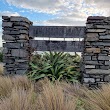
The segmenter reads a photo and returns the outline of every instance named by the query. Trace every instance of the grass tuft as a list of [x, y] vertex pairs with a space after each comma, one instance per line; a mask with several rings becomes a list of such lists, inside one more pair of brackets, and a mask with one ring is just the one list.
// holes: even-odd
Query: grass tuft
[[37, 110], [36, 107], [37, 106], [36, 103], [36, 95], [35, 94], [31, 89], [27, 91], [22, 89], [13, 89], [11, 93], [10, 97], [2, 99], [0, 102], [0, 110]]
[[75, 97], [65, 92], [61, 85], [57, 82], [55, 84], [51, 84], [49, 81], [47, 84], [43, 86], [43, 91], [38, 97], [38, 105], [37, 103], [38, 107], [37, 110], [76, 110], [77, 106], [77, 99], [78, 101], [77, 97]]
[[2, 64], [0, 64], [0, 75], [4, 75], [3, 74], [4, 69]]
[[82, 92], [85, 94], [83, 98], [82, 96], [84, 103], [85, 101], [85, 109], [88, 110], [110, 110], [110, 84], [105, 84], [107, 85], [103, 85], [102, 89], [93, 90], [89, 90], [85, 89], [85, 91], [83, 88]]
[[12, 77], [0, 76], [0, 110], [110, 110], [110, 84], [103, 85], [101, 89], [94, 90], [90, 90], [77, 83], [73, 85], [65, 82], [61, 82], [55, 81], [55, 83], [50, 82], [48, 79], [40, 80], [37, 82], [32, 82], [25, 76], [21, 76], [17, 75]]

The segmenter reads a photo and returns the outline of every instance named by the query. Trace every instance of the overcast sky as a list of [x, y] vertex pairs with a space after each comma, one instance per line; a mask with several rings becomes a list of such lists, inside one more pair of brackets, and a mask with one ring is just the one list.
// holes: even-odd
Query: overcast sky
[[88, 16], [110, 16], [110, 0], [0, 0], [0, 46], [2, 46], [2, 40], [1, 38], [2, 34], [2, 30], [1, 23], [2, 25], [2, 20], [1, 16], [3, 15], [12, 16], [22, 16], [26, 17], [32, 21], [33, 21], [34, 25], [47, 25], [66, 26], [66, 25], [73, 26], [85, 26], [85, 23]]

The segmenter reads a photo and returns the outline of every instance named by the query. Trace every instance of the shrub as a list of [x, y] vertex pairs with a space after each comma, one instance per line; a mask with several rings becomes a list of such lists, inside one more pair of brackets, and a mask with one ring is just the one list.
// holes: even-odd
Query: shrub
[[38, 80], [42, 78], [47, 77], [52, 81], [54, 82], [56, 80], [64, 80], [64, 79], [68, 82], [74, 82], [78, 80], [79, 80], [80, 75], [79, 70], [80, 72], [79, 67], [79, 61], [78, 61], [80, 58], [77, 54], [73, 56], [69, 54], [65, 54], [61, 52], [49, 52], [51, 53], [46, 53], [43, 55], [37, 55], [37, 56], [33, 58], [32, 62], [30, 63], [31, 69], [28, 75], [28, 77], [32, 79], [33, 80]]

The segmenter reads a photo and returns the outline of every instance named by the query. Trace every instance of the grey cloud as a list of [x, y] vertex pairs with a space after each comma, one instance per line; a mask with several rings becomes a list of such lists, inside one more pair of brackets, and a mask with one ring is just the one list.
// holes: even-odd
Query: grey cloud
[[45, 21], [44, 24], [47, 25], [52, 25], [50, 26], [54, 25], [55, 27], [55, 25], [64, 26], [85, 26], [85, 21], [76, 21], [67, 19], [59, 18], [60, 19], [56, 19]]
[[61, 9], [64, 5], [63, 6], [64, 1], [63, 3], [64, 0], [60, 1], [62, 0], [6, 0], [8, 3], [15, 6], [24, 8], [29, 9], [36, 11], [48, 13], [55, 13], [61, 10]]
[[110, 0], [92, 0], [94, 1], [90, 0], [86, 0], [86, 3], [89, 4], [95, 4], [97, 8], [101, 8], [102, 9], [106, 8], [107, 10], [107, 8], [110, 9]]
[[38, 24], [43, 25], [52, 25], [50, 26], [54, 25], [65, 26], [85, 26], [86, 21], [87, 17], [86, 17], [82, 15], [82, 16], [78, 14], [74, 13], [73, 13], [70, 15], [62, 16], [57, 18], [45, 21], [41, 22], [37, 22], [34, 24], [40, 25]]
[[65, 15], [52, 19], [46, 21], [36, 22], [34, 23], [38, 25], [40, 24], [41, 25], [51, 25], [52, 27], [52, 25], [67, 26], [85, 26], [86, 21], [87, 17], [88, 16], [84, 13], [83, 13], [78, 10], [77, 10], [75, 11], [74, 11], [70, 14]]
[[6, 0], [8, 3], [15, 6], [24, 8], [39, 12], [54, 14], [58, 14], [58, 18], [52, 19], [45, 21], [38, 22], [35, 24], [52, 25], [85, 25], [85, 24], [87, 17], [87, 16], [98, 15], [104, 15], [109, 16], [110, 13], [109, 9], [110, 5], [110, 0]]

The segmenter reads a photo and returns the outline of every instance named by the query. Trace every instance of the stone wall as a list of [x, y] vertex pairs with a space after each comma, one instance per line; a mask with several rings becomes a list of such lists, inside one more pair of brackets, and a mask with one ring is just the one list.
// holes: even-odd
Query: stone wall
[[90, 17], [92, 16], [88, 17], [86, 25], [86, 36], [84, 40], [84, 45], [85, 45], [83, 54], [84, 68], [83, 78], [83, 82], [86, 86], [93, 87], [101, 87], [99, 86], [103, 83], [110, 82], [110, 50], [110, 17]]
[[22, 74], [26, 72], [28, 70], [29, 66], [30, 57], [31, 55], [29, 43], [29, 39], [33, 39], [30, 37], [29, 36], [29, 26], [33, 23], [26, 18], [22, 17], [13, 17], [3, 16], [2, 19], [3, 19], [2, 24], [3, 30], [3, 34], [2, 39], [3, 39], [5, 43], [3, 45], [4, 48], [3, 53], [3, 61], [5, 64], [5, 69], [4, 73], [7, 74]]
[[[88, 17], [86, 25], [86, 31], [84, 41], [84, 50], [82, 53], [82, 66], [81, 70], [83, 74], [83, 79], [82, 77], [83, 84], [87, 86], [88, 87], [100, 87], [102, 83], [110, 82], [110, 55], [109, 57], [110, 51], [110, 17]], [[31, 48], [29, 43], [30, 39], [34, 39], [30, 36], [29, 35], [29, 28], [32, 24], [33, 23], [26, 18], [22, 17], [12, 17], [4, 16], [2, 17], [3, 21], [3, 25], [2, 23], [3, 30], [3, 34], [2, 38], [5, 42], [3, 45], [4, 49], [3, 52], [4, 56], [5, 70], [5, 74], [22, 74], [26, 72], [29, 68], [29, 63], [31, 55]]]

